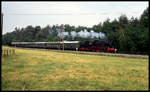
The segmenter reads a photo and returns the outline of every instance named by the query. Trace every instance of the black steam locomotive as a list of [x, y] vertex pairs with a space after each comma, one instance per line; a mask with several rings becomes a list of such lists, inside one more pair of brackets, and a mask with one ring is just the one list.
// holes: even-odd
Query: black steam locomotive
[[53, 42], [12, 42], [12, 46], [18, 47], [31, 48], [38, 48], [53, 49], [58, 49], [60, 50], [64, 48], [66, 50], [75, 50], [84, 51], [99, 52], [115, 52], [116, 50], [116, 49], [112, 47], [108, 41], [101, 41], [96, 40], [92, 41], [65, 41], [61, 42], [63, 41]]
[[101, 41], [95, 40], [93, 41], [86, 41], [80, 42], [80, 46], [79, 50], [81, 51], [85, 51], [98, 52], [116, 52], [116, 49], [112, 47], [108, 41]]

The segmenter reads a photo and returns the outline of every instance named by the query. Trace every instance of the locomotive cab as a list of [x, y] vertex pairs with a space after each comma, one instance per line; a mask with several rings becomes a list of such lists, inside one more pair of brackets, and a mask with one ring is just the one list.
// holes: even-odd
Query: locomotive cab
[[107, 52], [114, 53], [116, 52], [116, 49], [114, 48], [109, 44], [108, 45]]

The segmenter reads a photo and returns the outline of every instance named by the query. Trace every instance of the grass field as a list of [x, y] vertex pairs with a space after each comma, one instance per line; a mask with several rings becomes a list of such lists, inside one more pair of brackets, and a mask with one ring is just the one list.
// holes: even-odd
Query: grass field
[[[148, 59], [129, 58], [119, 57], [106, 56], [90, 55], [81, 54], [69, 53], [64, 53], [51, 51], [41, 50], [23, 49], [19, 48], [15, 48], [15, 52], [16, 52], [14, 55], [2, 57], [2, 63], [1, 61], [2, 69], [1, 77], [2, 79], [2, 91], [5, 90], [148, 90]], [[6, 48], [10, 48], [8, 47], [3, 47], [3, 49]]]

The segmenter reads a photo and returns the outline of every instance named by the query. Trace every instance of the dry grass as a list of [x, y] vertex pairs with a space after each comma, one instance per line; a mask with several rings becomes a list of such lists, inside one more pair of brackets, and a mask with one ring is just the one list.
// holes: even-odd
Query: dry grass
[[[148, 59], [128, 58], [119, 57], [103, 56], [93, 55], [89, 55], [70, 53], [64, 53], [42, 50], [35, 50], [23, 49], [15, 48], [16, 52], [16, 54], [12, 56], [4, 57], [2, 57], [2, 90], [148, 90]], [[5, 48], [11, 48], [9, 47], [2, 47]]]

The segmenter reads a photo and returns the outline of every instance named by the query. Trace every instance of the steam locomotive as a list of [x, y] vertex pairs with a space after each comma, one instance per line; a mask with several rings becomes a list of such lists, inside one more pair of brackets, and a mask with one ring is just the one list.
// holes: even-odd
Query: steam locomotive
[[95, 40], [93, 41], [65, 41], [61, 42], [63, 41], [53, 42], [12, 42], [12, 46], [18, 47], [31, 48], [38, 48], [53, 49], [58, 49], [60, 50], [64, 48], [64, 50], [75, 50], [84, 51], [99, 52], [107, 52], [112, 53], [116, 52], [116, 49], [112, 47], [108, 41], [101, 41]]
[[112, 53], [116, 52], [116, 49], [112, 47], [108, 41], [101, 41], [93, 40], [95, 41], [90, 41], [80, 42], [80, 46], [79, 50], [81, 51], [85, 51], [98, 52], [108, 52]]

